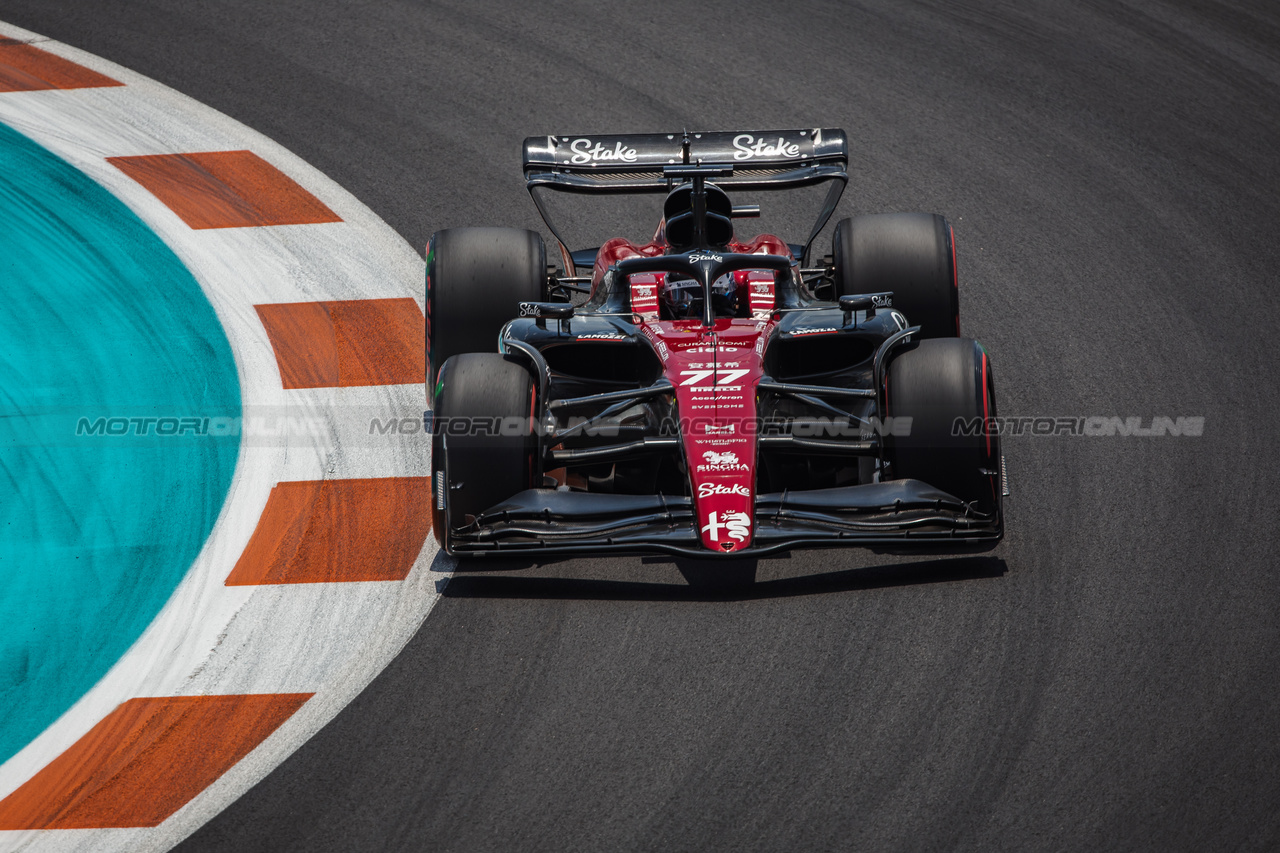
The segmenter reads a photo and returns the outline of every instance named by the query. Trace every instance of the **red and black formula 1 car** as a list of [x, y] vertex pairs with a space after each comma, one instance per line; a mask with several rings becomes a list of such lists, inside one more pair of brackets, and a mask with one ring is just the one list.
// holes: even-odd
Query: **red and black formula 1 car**
[[[748, 556], [804, 545], [867, 545], [887, 549], [984, 550], [1002, 538], [1003, 458], [990, 422], [996, 416], [992, 369], [984, 347], [960, 334], [952, 229], [941, 215], [912, 213], [856, 216], [837, 223], [831, 254], [814, 263], [811, 246], [831, 216], [847, 181], [848, 145], [841, 129], [762, 132], [534, 137], [524, 142], [524, 170], [530, 194], [559, 245], [562, 269], [548, 265], [543, 239], [534, 231], [500, 228], [456, 228], [435, 232], [428, 248], [426, 297], [434, 530], [449, 554], [476, 555], [657, 550], [695, 556]], [[657, 233], [643, 246], [615, 237], [594, 249], [571, 251], [547, 211], [545, 192], [665, 194]], [[740, 239], [733, 223], [760, 214], [759, 204], [734, 205], [726, 193], [814, 187], [827, 189], [806, 243], [793, 245], [771, 234]]]

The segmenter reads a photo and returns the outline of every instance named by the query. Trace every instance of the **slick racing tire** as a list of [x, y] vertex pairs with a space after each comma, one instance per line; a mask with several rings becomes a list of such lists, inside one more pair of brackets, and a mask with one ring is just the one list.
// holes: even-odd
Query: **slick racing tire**
[[533, 427], [537, 412], [536, 386], [529, 371], [519, 362], [495, 353], [475, 353], [453, 356], [441, 367], [434, 404], [432, 470], [433, 500], [433, 528], [440, 543], [451, 554], [450, 532], [468, 525], [474, 516], [533, 486], [538, 473], [538, 439]]
[[993, 375], [988, 355], [980, 343], [970, 338], [927, 339], [903, 348], [891, 359], [886, 378], [886, 415], [893, 420], [895, 434], [901, 418], [912, 418], [908, 435], [886, 435], [886, 455], [892, 479], [917, 479], [946, 492], [987, 514], [999, 511], [1001, 496], [1001, 457], [998, 433], [987, 429], [996, 414]]
[[519, 315], [519, 302], [542, 300], [547, 274], [545, 246], [540, 235], [532, 231], [508, 228], [455, 228], [435, 232], [428, 243], [426, 275], [426, 345], [430, 371], [428, 377], [429, 393], [436, 373], [448, 358], [461, 353], [497, 351], [497, 337], [504, 323]]
[[958, 337], [959, 333], [959, 305], [952, 229], [945, 218], [937, 214], [915, 213], [893, 213], [858, 216], [841, 220], [834, 231], [832, 248], [836, 296], [887, 291], [893, 291], [893, 308], [904, 315], [909, 325], [921, 327], [920, 338]]

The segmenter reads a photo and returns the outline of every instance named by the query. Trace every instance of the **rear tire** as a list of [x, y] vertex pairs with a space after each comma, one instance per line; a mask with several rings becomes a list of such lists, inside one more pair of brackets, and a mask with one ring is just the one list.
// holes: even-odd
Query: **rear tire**
[[429, 364], [428, 393], [438, 370], [448, 358], [465, 352], [497, 352], [497, 336], [503, 325], [518, 314], [519, 302], [542, 300], [547, 274], [545, 246], [540, 235], [532, 231], [508, 228], [454, 228], [435, 232], [428, 243], [426, 277], [426, 345]]
[[920, 338], [953, 338], [959, 336], [959, 309], [952, 229], [942, 215], [921, 213], [895, 213], [857, 216], [840, 220], [833, 235], [832, 253], [835, 270], [836, 296], [887, 291], [893, 291], [893, 307], [904, 315], [910, 325], [920, 325]]
[[[886, 414], [893, 418], [912, 417], [909, 436], [886, 436], [886, 455], [893, 479], [919, 479], [968, 503], [975, 502], [977, 509], [987, 514], [999, 510], [1001, 485], [999, 473], [1001, 459], [998, 433], [989, 431], [990, 420], [996, 417], [993, 374], [987, 353], [977, 341], [967, 338], [922, 340], [899, 351], [889, 364], [886, 381]], [[969, 435], [954, 428], [957, 420], [968, 425]]]
[[536, 413], [536, 386], [529, 371], [521, 364], [496, 353], [473, 353], [454, 356], [442, 366], [434, 408], [432, 470], [433, 500], [433, 526], [440, 544], [452, 554], [449, 532], [469, 524], [468, 519], [533, 486], [538, 472], [538, 438], [532, 426]]

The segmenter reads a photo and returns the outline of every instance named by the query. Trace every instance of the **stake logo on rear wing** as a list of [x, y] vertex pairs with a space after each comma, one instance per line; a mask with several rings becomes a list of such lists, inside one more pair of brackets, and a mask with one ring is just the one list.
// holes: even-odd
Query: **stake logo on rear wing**
[[[782, 132], [765, 134], [740, 133], [732, 135], [728, 146], [724, 146], [724, 139], [709, 140], [698, 146], [699, 157], [714, 162], [729, 160], [736, 162], [749, 160], [764, 161], [812, 160], [814, 150], [813, 139], [809, 131]], [[616, 163], [632, 164], [641, 162], [640, 149], [621, 139], [549, 137], [556, 161], [561, 165], [580, 166]], [[682, 162], [682, 151], [679, 143], [674, 151], [660, 144], [646, 152], [645, 163], [667, 165]], [[714, 137], [727, 137], [729, 134], [715, 134]], [[701, 142], [704, 134], [695, 134]]]
[[[731, 163], [740, 171], [717, 182], [727, 185], [773, 186], [804, 183], [844, 176], [848, 158], [847, 139], [842, 129], [808, 129], [620, 135], [594, 134], [530, 137], [524, 143], [524, 170], [530, 186], [552, 184], [583, 191], [661, 191], [669, 186], [661, 171], [664, 166], [686, 163]], [[686, 138], [688, 142], [688, 161], [684, 160]]]
[[[805, 160], [813, 157], [813, 138], [808, 138], [808, 131], [800, 131], [800, 137], [793, 142], [784, 135], [757, 137], [750, 133], [737, 134], [731, 139], [733, 161], [760, 160]], [[586, 137], [578, 137], [569, 142], [566, 165], [576, 166], [593, 165], [612, 162], [635, 163], [639, 160], [639, 151], [620, 140], [614, 140], [612, 147], [603, 142]], [[563, 145], [559, 138], [551, 137], [557, 158], [564, 156]], [[668, 157], [667, 164], [676, 162]], [[656, 156], [660, 162], [662, 156], [660, 152]]]

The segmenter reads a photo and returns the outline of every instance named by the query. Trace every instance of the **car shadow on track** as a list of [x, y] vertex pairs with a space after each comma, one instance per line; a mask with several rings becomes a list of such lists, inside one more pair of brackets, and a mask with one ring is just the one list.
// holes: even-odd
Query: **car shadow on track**
[[1004, 559], [984, 555], [888, 564], [759, 581], [755, 580], [757, 564], [754, 560], [731, 563], [676, 559], [671, 561], [684, 577], [686, 584], [625, 581], [607, 579], [491, 574], [527, 568], [532, 565], [508, 562], [460, 567], [443, 589], [444, 596], [460, 598], [494, 598], [647, 601], [726, 601], [766, 599], [997, 578], [1009, 571]]

